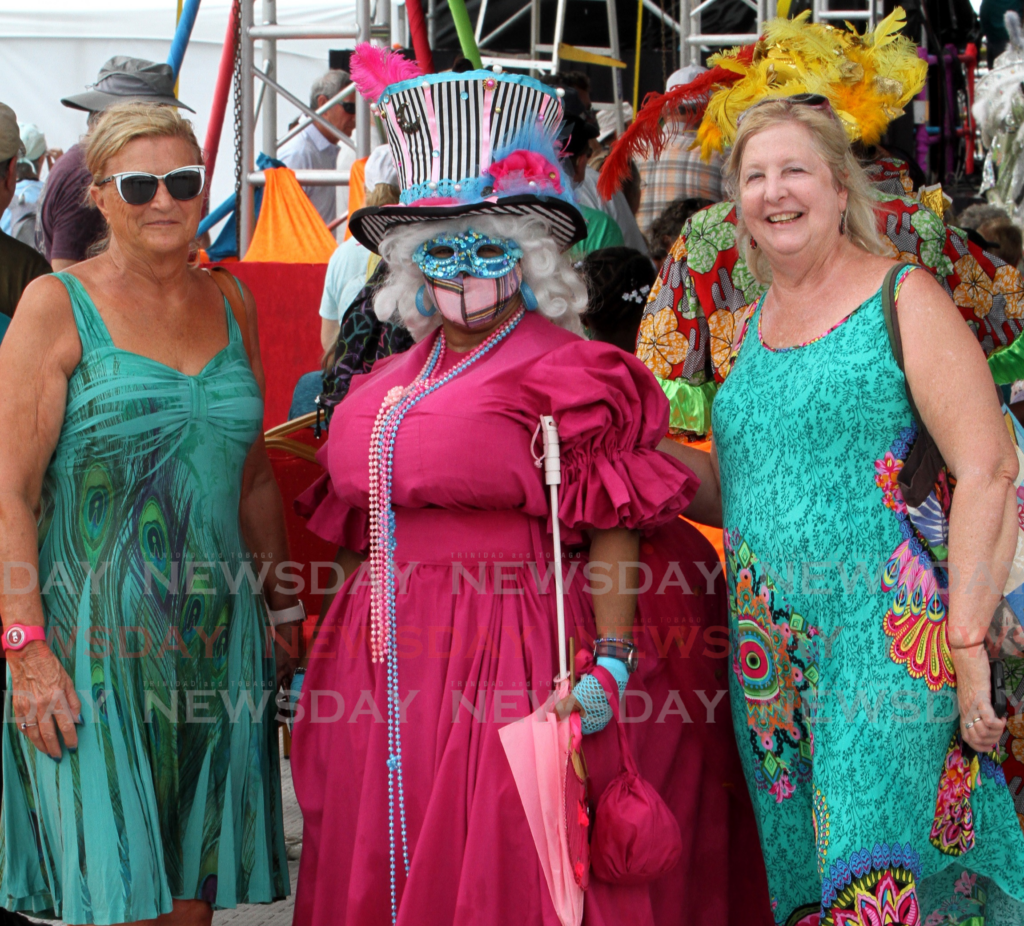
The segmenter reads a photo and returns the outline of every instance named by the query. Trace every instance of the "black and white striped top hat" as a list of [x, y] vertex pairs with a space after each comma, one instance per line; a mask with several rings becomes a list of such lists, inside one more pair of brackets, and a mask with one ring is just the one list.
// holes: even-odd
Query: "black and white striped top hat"
[[375, 252], [387, 231], [399, 225], [473, 215], [537, 215], [544, 219], [553, 238], [564, 251], [587, 236], [586, 225], [572, 198], [571, 186], [558, 164], [557, 136], [563, 116], [559, 92], [525, 75], [480, 70], [424, 75], [385, 87], [375, 107], [383, 122], [402, 185], [400, 205], [361, 208], [349, 219], [349, 228], [360, 242]]

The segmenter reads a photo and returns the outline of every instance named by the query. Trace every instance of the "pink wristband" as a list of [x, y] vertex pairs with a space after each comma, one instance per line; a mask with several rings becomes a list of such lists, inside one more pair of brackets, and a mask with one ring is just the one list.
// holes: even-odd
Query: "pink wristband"
[[5, 631], [0, 638], [4, 651], [13, 650], [22, 650], [29, 642], [38, 641], [45, 641], [46, 637], [45, 627], [14, 624]]

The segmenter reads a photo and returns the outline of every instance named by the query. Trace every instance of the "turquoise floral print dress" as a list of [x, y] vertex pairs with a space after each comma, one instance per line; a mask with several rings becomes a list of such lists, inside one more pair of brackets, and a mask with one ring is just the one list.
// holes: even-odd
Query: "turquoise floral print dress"
[[[998, 756], [973, 758], [960, 747], [954, 667], [947, 640], [945, 575], [933, 565], [945, 552], [930, 548], [910, 523], [896, 478], [916, 433], [901, 374], [889, 348], [879, 291], [837, 326], [809, 343], [780, 351], [765, 346], [760, 330], [762, 298], [754, 308], [734, 362], [713, 406], [713, 428], [720, 465], [730, 608], [732, 712], [739, 748], [758, 821], [776, 922], [804, 926], [938, 926], [946, 924], [1013, 926], [1024, 922], [1024, 840]], [[948, 501], [948, 486], [939, 485], [936, 502]]]
[[44, 479], [39, 534], [39, 576], [50, 647], [66, 669], [83, 704], [77, 752], [64, 751], [59, 763], [39, 751], [9, 722], [3, 733], [3, 820], [0, 826], [0, 907], [77, 923], [107, 924], [146, 920], [171, 911], [173, 899], [202, 899], [220, 908], [286, 897], [289, 888], [283, 833], [274, 703], [275, 667], [266, 650], [266, 616], [245, 572], [259, 577], [259, 564], [249, 564], [238, 521], [244, 460], [262, 427], [263, 405], [234, 316], [225, 303], [230, 342], [196, 377], [115, 347], [90, 297], [74, 275], [57, 274], [69, 291], [83, 356], [69, 381], [63, 430]]

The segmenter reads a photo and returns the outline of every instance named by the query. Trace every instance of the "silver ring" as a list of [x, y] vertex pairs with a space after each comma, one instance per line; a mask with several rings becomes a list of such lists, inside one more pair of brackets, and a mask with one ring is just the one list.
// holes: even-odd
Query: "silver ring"
[[976, 724], [981, 721], [982, 717], [976, 717], [973, 721], [965, 723], [965, 729], [970, 729]]
[[37, 726], [38, 724], [34, 722], [33, 723], [23, 722], [20, 724], [20, 728], [23, 732], [27, 730], [28, 727], [33, 726]]

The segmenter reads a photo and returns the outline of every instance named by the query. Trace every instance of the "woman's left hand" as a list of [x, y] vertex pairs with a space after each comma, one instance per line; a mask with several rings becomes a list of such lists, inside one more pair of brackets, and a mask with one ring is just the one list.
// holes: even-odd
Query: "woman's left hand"
[[991, 671], [987, 653], [983, 646], [975, 646], [968, 649], [958, 649], [953, 651], [957, 680], [957, 694], [959, 703], [961, 732], [963, 740], [980, 754], [990, 753], [998, 746], [999, 740], [1006, 726], [1005, 720], [996, 717], [991, 701]]
[[303, 622], [297, 621], [292, 623], [280, 625], [274, 629], [274, 648], [276, 668], [276, 679], [278, 687], [289, 688], [292, 677], [301, 664], [303, 656]]
[[585, 715], [585, 711], [575, 696], [570, 692], [566, 697], [555, 703], [554, 708], [556, 714], [560, 720], [566, 720], [574, 711]]

